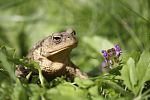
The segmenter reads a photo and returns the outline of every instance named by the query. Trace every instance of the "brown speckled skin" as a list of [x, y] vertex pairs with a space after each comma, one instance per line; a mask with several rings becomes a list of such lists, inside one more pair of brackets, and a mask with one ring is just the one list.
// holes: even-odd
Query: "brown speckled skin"
[[49, 36], [40, 41], [32, 48], [27, 56], [27, 58], [28, 58], [35, 61], [36, 62], [38, 62], [41, 67], [43, 74], [47, 79], [50, 79], [55, 78], [55, 77], [64, 75], [68, 77], [73, 78], [76, 76], [77, 76], [84, 79], [87, 78], [87, 75], [79, 70], [70, 60], [70, 57], [69, 57], [71, 50], [77, 46], [77, 40], [75, 35], [75, 31], [71, 29], [68, 29], [64, 32], [53, 33], [51, 36]]

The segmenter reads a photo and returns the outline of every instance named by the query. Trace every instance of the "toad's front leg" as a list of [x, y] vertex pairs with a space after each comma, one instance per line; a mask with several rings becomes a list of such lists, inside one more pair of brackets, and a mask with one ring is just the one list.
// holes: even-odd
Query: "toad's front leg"
[[70, 65], [72, 66], [66, 66], [67, 74], [67, 76], [72, 78], [79, 77], [82, 79], [87, 79], [88, 77], [88, 75], [80, 70], [80, 69], [73, 64]]

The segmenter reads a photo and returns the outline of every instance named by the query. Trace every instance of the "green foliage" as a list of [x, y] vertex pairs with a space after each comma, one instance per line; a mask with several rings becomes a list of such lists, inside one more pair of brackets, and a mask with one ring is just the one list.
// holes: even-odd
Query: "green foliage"
[[1, 47], [0, 48], [0, 64], [1, 72], [5, 71], [3, 72], [7, 71], [7, 73], [11, 78], [11, 79], [15, 80], [15, 75], [13, 71], [14, 71], [14, 64], [11, 63], [7, 61], [7, 58], [8, 56], [13, 57], [14, 53], [14, 49], [7, 48], [3, 46]]
[[[38, 64], [32, 61], [26, 61], [26, 59], [18, 59], [14, 58], [14, 52], [11, 51], [14, 49], [6, 49], [8, 48], [4, 46], [0, 49], [1, 59], [1, 79], [2, 79], [0, 87], [1, 99], [13, 99], [18, 100], [22, 99], [26, 100], [31, 99], [35, 100], [40, 99], [64, 100], [68, 98], [71, 100], [79, 99], [80, 100], [86, 100], [91, 99], [93, 100], [102, 99], [102, 100], [106, 98], [109, 99], [115, 99], [119, 98], [126, 99], [145, 99], [149, 97], [149, 93], [150, 91], [149, 87], [145, 90], [143, 90], [144, 88], [145, 83], [150, 80], [149, 75], [148, 75], [150, 71], [150, 59], [145, 59], [145, 57], [149, 57], [150, 56], [150, 52], [146, 51], [143, 52], [140, 56], [139, 62], [135, 62], [134, 58], [129, 57], [129, 58], [124, 65], [123, 63], [120, 73], [117, 74], [116, 71], [118, 72], [120, 70], [119, 66], [111, 70], [114, 70], [109, 74], [110, 73], [104, 74], [102, 74], [97, 77], [93, 77], [84, 80], [77, 77], [75, 78], [73, 82], [66, 81], [64, 77], [57, 78], [49, 82], [43, 77], [40, 67]], [[30, 80], [30, 82], [27, 80], [29, 80], [30, 75], [24, 79], [28, 81], [21, 81], [23, 78], [18, 79], [15, 75], [14, 68], [14, 64], [21, 64], [32, 69], [33, 71], [37, 69], [39, 74], [38, 77], [32, 77], [32, 80], [38, 79], [39, 80], [34, 82]], [[10, 94], [12, 95], [8, 95], [8, 93]]]
[[[150, 52], [144, 51], [141, 55], [141, 56], [138, 62], [135, 62], [133, 58], [130, 57], [128, 60], [126, 65], [124, 65], [121, 71], [121, 79], [123, 79], [124, 83], [128, 88], [129, 90], [133, 91], [133, 92], [135, 96], [139, 96], [141, 99], [145, 98], [143, 95], [143, 97], [141, 96], [142, 94], [143, 89], [146, 82], [150, 80], [149, 74], [150, 72], [150, 61], [149, 56], [150, 58]], [[148, 94], [145, 94], [146, 97]]]
[[[150, 71], [150, 28], [150, 1], [148, 0], [77, 0], [14, 0], [0, 0], [0, 100], [50, 100], [64, 100], [68, 99], [73, 100], [101, 100], [105, 99], [110, 100], [135, 100], [150, 99], [150, 79], [149, 75]], [[65, 77], [60, 77], [48, 82], [42, 75], [40, 67], [34, 61], [27, 61], [25, 57], [29, 49], [39, 40], [53, 33], [66, 29], [66, 28], [71, 27], [76, 30], [79, 41], [79, 44], [77, 48], [73, 50], [71, 57], [74, 63], [79, 66], [81, 70], [87, 72], [94, 77], [84, 80], [77, 78], [72, 82], [65, 80]], [[122, 58], [122, 64], [113, 69], [108, 73], [102, 74], [99, 70], [102, 61], [104, 60], [100, 54], [100, 50], [112, 48], [115, 43], [120, 45], [123, 50]], [[15, 75], [16, 64], [20, 64], [30, 68], [34, 71], [36, 71], [40, 74], [31, 78], [30, 74], [25, 78], [17, 78]]]
[[60, 100], [60, 99], [64, 100], [68, 99], [73, 100], [79, 99], [80, 100], [87, 100], [88, 99], [87, 92], [88, 94], [87, 90], [81, 89], [74, 85], [70, 83], [66, 82], [64, 83], [63, 83], [57, 86], [56, 87], [51, 89], [47, 91], [47, 98], [49, 99], [56, 100]]

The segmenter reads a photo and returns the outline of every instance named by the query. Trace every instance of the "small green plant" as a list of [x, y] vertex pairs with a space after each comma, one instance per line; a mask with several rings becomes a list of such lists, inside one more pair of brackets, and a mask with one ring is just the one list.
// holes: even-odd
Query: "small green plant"
[[148, 87], [145, 89], [144, 89], [146, 84], [150, 84], [149, 82], [150, 78], [149, 76], [150, 70], [150, 61], [149, 56], [150, 58], [150, 52], [146, 51], [144, 51], [141, 55], [139, 60], [140, 61], [136, 62], [135, 61], [131, 56], [127, 61], [127, 62], [123, 67], [121, 71], [121, 77], [120, 77], [124, 82], [125, 86], [134, 94], [135, 100], [139, 100], [146, 99], [150, 98], [150, 87]]

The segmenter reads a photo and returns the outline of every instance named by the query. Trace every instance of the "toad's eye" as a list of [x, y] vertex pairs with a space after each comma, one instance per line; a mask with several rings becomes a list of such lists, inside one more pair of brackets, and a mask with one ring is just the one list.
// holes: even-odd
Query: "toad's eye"
[[58, 44], [62, 41], [62, 37], [60, 36], [53, 36], [53, 39], [54, 43]]

